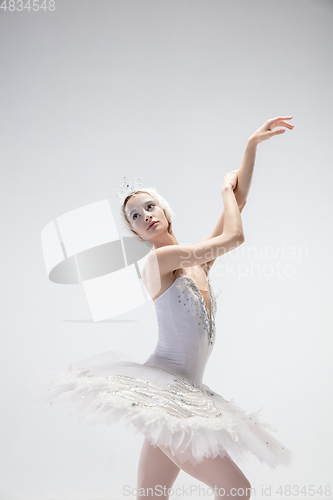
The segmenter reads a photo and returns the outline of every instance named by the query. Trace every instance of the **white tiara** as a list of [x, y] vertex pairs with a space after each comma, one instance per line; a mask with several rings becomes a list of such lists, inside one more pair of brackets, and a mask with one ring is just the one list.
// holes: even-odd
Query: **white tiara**
[[135, 178], [130, 182], [128, 181], [126, 176], [124, 176], [124, 183], [117, 189], [115, 189], [116, 194], [121, 200], [122, 201], [130, 194], [139, 190], [144, 186], [144, 182], [140, 179], [135, 179]]

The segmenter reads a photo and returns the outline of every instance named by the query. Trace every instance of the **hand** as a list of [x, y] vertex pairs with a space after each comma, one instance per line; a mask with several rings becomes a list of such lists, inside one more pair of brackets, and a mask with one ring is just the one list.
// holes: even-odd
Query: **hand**
[[274, 131], [273, 129], [276, 127], [283, 126], [289, 128], [291, 131], [295, 126], [287, 122], [284, 120], [289, 120], [293, 117], [282, 117], [280, 116], [273, 119], [267, 120], [265, 124], [256, 131], [249, 139], [257, 144], [258, 144], [276, 135], [282, 135], [285, 131], [284, 127]]
[[222, 189], [222, 191], [226, 188], [231, 187], [233, 191], [236, 188], [238, 180], [238, 170], [234, 170], [226, 174], [224, 178]]

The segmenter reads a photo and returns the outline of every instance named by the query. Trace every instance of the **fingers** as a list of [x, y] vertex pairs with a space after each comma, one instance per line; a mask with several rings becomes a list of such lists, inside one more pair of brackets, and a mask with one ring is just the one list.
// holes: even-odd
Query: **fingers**
[[[294, 126], [289, 124], [285, 124], [284, 122], [279, 122], [277, 123], [272, 125], [271, 127], [271, 131], [276, 127], [280, 126], [284, 126], [289, 129], [291, 130], [295, 127]], [[284, 129], [279, 129], [282, 130], [284, 131]]]
[[284, 133], [285, 133], [286, 130], [284, 129], [278, 129], [270, 132], [270, 137], [272, 137], [276, 135], [280, 135]]
[[271, 128], [275, 128], [276, 126], [280, 126], [282, 125], [290, 129], [293, 129], [294, 127], [295, 126], [285, 121], [285, 120], [289, 120], [293, 117], [284, 117], [280, 116], [273, 119], [268, 120], [267, 123]]
[[284, 125], [286, 127], [290, 129], [293, 129], [294, 127], [295, 126], [282, 120], [278, 122], [277, 122], [276, 126]]
[[272, 119], [269, 119], [268, 122], [273, 122], [281, 120], [285, 120], [289, 119], [288, 120], [292, 119], [292, 116], [279, 116]]

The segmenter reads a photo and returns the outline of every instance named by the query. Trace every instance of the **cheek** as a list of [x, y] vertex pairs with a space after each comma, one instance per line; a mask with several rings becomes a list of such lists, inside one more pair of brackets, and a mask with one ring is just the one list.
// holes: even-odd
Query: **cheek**
[[132, 227], [135, 228], [139, 228], [141, 225], [142, 219], [143, 218], [139, 217], [137, 219], [132, 221]]

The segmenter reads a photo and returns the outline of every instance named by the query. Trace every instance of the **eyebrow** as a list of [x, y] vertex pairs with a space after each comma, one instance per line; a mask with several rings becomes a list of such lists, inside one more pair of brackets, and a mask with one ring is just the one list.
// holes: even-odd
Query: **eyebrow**
[[[136, 208], [135, 208], [130, 212], [129, 217], [130, 217], [132, 213], [133, 212], [138, 209]], [[152, 202], [154, 202], [154, 200], [149, 200], [144, 203], [146, 204]]]

